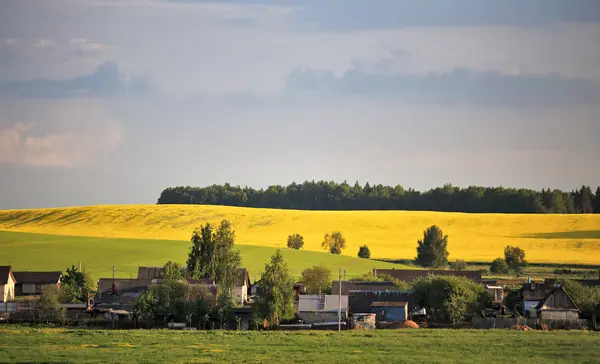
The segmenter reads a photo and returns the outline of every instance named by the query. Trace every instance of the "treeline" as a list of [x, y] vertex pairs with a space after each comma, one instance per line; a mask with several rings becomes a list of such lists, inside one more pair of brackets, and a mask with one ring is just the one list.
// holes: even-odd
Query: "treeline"
[[163, 190], [157, 202], [159, 204], [199, 204], [288, 209], [313, 210], [414, 210], [456, 212], [495, 213], [600, 213], [600, 185], [594, 194], [588, 185], [570, 192], [546, 189], [539, 190], [472, 186], [465, 188], [459, 188], [450, 184], [423, 192], [397, 186], [371, 185], [367, 182], [363, 187], [357, 182], [353, 185], [328, 181], [307, 181], [301, 184], [293, 183], [287, 186], [273, 185], [264, 190], [245, 187], [233, 186], [229, 184], [200, 187], [171, 187]]

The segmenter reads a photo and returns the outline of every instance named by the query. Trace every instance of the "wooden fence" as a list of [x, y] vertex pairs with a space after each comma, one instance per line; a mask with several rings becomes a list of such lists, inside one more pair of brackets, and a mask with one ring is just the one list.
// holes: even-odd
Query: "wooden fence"
[[505, 318], [501, 317], [493, 318], [482, 318], [476, 317], [472, 319], [473, 328], [480, 329], [508, 329], [513, 328], [518, 325], [525, 325], [533, 329], [554, 329], [577, 330], [583, 330], [590, 329], [590, 322], [584, 319], [570, 320], [545, 320], [537, 319], [515, 318]]

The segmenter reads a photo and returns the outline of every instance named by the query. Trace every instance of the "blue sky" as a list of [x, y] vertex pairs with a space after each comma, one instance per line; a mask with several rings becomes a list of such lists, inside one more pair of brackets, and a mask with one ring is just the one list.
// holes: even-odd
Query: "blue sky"
[[257, 187], [316, 179], [390, 184], [425, 189], [449, 183], [461, 186], [473, 185], [571, 189], [584, 184], [600, 184], [600, 170], [595, 167], [600, 153], [600, 4], [593, 0], [420, 1], [394, 0], [219, 1], [185, 0], [11, 0], [0, 3], [0, 171], [0, 209], [95, 204], [154, 203], [163, 187], [178, 185], [202, 185], [227, 182]]

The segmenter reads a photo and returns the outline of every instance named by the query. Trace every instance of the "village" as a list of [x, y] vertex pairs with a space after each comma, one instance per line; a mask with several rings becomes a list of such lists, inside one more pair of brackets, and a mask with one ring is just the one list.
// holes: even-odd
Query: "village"
[[[331, 293], [307, 294], [303, 282], [297, 282], [289, 289], [295, 291], [294, 307], [296, 315], [293, 321], [279, 324], [276, 329], [283, 330], [315, 329], [320, 330], [430, 328], [460, 328], [536, 330], [568, 329], [573, 330], [600, 329], [600, 303], [591, 312], [583, 313], [566, 291], [555, 279], [534, 282], [529, 279], [483, 279], [481, 271], [382, 269], [372, 269], [372, 277], [391, 277], [395, 281], [377, 280], [364, 280], [340, 279], [331, 281]], [[163, 267], [138, 267], [137, 278], [99, 278], [94, 296], [90, 295], [85, 303], [61, 303], [60, 309], [64, 316], [59, 321], [65, 325], [133, 329], [142, 327], [136, 309], [136, 304], [142, 295], [152, 287], [164, 281]], [[450, 276], [466, 278], [483, 287], [493, 300], [493, 307], [483, 310], [469, 321], [450, 323], [438, 322], [433, 319], [425, 307], [420, 307], [418, 298], [413, 290], [397, 288], [397, 281], [409, 283], [417, 279], [429, 276]], [[35, 322], [37, 303], [41, 295], [50, 287], [60, 287], [63, 273], [58, 271], [50, 272], [13, 271], [11, 266], [0, 266], [0, 323], [20, 323]], [[229, 329], [246, 330], [267, 328], [254, 322], [252, 304], [261, 287], [261, 280], [251, 281], [247, 268], [239, 268], [237, 280], [231, 292], [235, 304], [230, 311], [237, 324], [228, 326], [216, 319], [207, 317], [201, 329]], [[213, 278], [191, 279], [184, 266], [181, 271], [182, 280], [191, 287], [201, 288], [216, 298], [220, 292]], [[188, 322], [171, 319], [166, 322], [156, 323], [151, 328], [161, 328], [193, 330], [199, 329]], [[506, 308], [506, 289], [517, 290], [517, 309], [511, 311]], [[578, 280], [578, 284], [600, 287], [600, 280]]]

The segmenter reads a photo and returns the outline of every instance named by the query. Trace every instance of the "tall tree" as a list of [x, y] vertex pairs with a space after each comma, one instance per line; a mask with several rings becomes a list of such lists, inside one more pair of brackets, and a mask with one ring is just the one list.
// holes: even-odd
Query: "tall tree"
[[295, 292], [293, 289], [294, 281], [289, 273], [287, 265], [280, 250], [278, 250], [271, 258], [270, 263], [265, 264], [265, 269], [261, 277], [261, 286], [254, 303], [255, 315], [261, 319], [265, 319], [270, 326], [278, 326], [281, 321], [289, 320], [293, 318], [295, 314], [294, 306]]
[[161, 271], [161, 277], [168, 280], [179, 280], [183, 278], [182, 269], [182, 267], [177, 263], [172, 261], [168, 261], [163, 267]]
[[506, 246], [504, 251], [505, 259], [507, 266], [511, 269], [517, 273], [521, 273], [523, 269], [527, 263], [525, 259], [525, 251], [517, 246]]
[[307, 293], [312, 294], [324, 294], [330, 289], [331, 279], [331, 271], [326, 267], [322, 265], [316, 265], [312, 267], [305, 269], [301, 274], [301, 281], [305, 286]]
[[593, 213], [593, 196], [590, 186], [582, 186], [578, 192], [576, 196], [576, 202], [577, 208], [580, 213]]
[[594, 212], [600, 214], [600, 186], [598, 186], [596, 190], [594, 201]]
[[236, 284], [238, 277], [238, 272], [241, 262], [241, 258], [238, 251], [233, 250], [235, 239], [235, 233], [229, 221], [223, 220], [216, 231], [213, 232], [212, 226], [207, 224], [199, 230], [195, 230], [192, 236], [192, 246], [188, 258], [187, 265], [189, 271], [193, 278], [205, 277], [209, 277], [214, 279], [216, 283], [225, 288], [231, 288]]
[[76, 303], [83, 303], [87, 302], [88, 298], [93, 291], [93, 282], [90, 276], [85, 272], [80, 270], [73, 265], [71, 268], [67, 268], [66, 272], [61, 279], [61, 288], [65, 297], [69, 302]]
[[330, 234], [325, 234], [324, 239], [322, 243], [322, 248], [329, 251], [330, 253], [340, 255], [342, 250], [346, 248], [346, 240], [341, 233], [342, 232], [337, 231]]
[[433, 225], [424, 231], [423, 235], [423, 239], [418, 241], [416, 263], [419, 265], [426, 267], [438, 267], [445, 266], [448, 262], [448, 258], [449, 254], [447, 248], [448, 240], [448, 236], [443, 234], [443, 231], [435, 225]]

